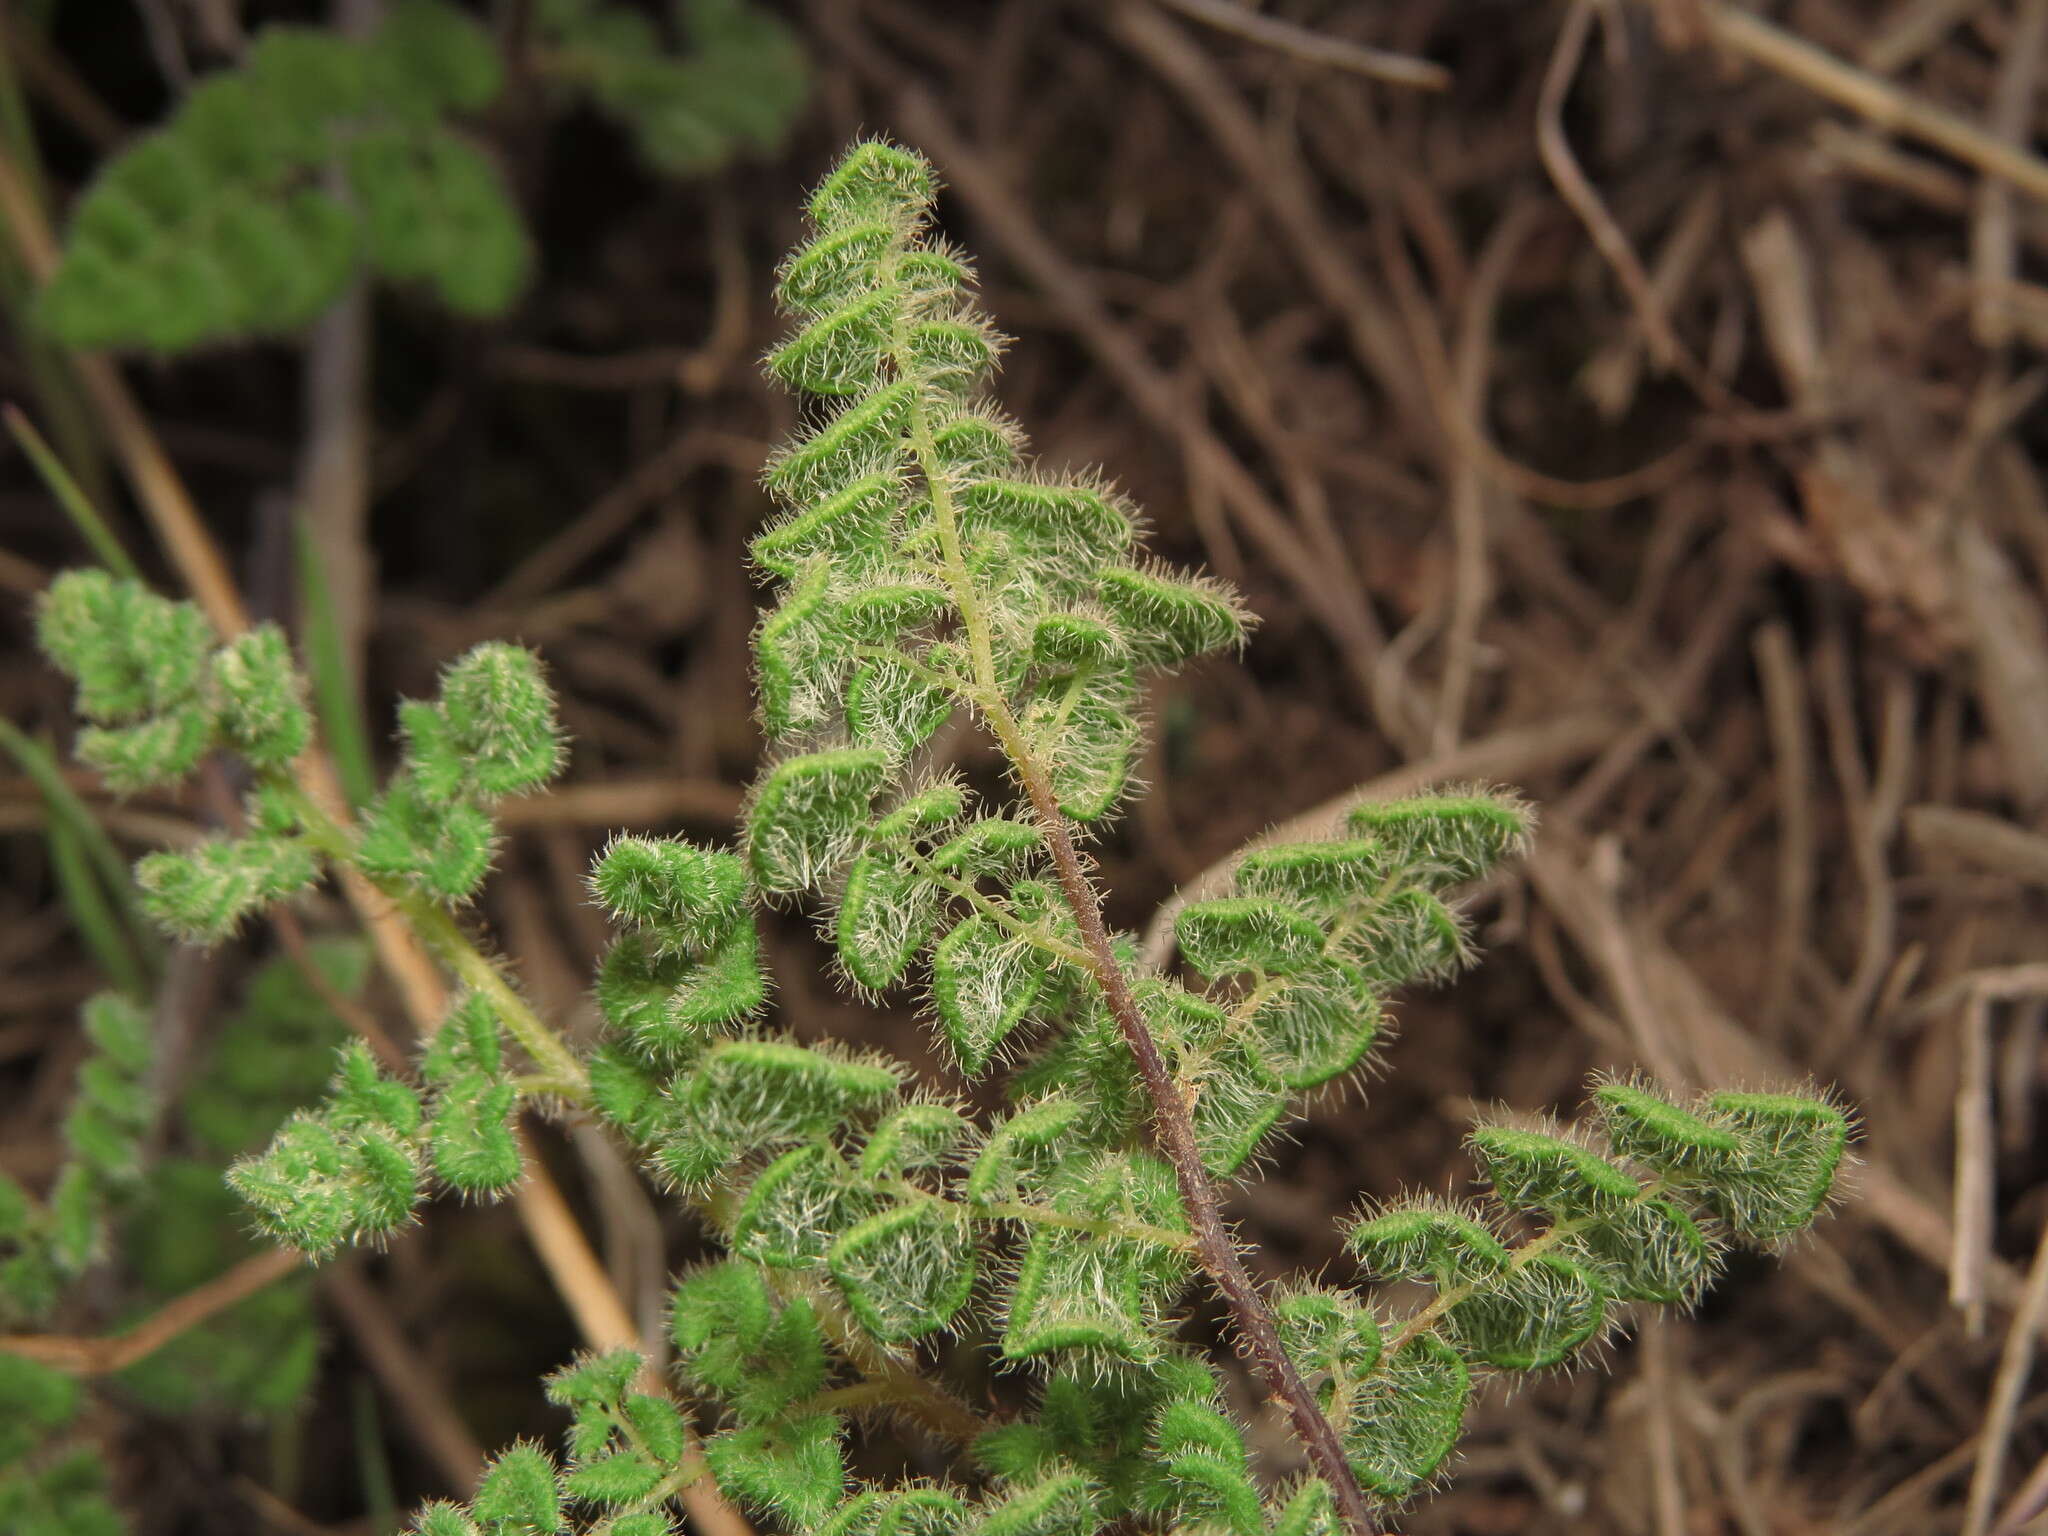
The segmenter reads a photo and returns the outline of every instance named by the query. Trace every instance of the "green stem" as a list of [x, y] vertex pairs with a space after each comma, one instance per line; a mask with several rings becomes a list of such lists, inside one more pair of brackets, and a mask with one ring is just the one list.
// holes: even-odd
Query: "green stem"
[[546, 1076], [560, 1085], [554, 1090], [580, 1104], [589, 1103], [589, 1078], [581, 1060], [517, 993], [496, 965], [474, 946], [447, 912], [423, 898], [400, 894], [393, 899], [418, 936], [464, 984], [488, 998], [507, 1029]]
[[[590, 1102], [589, 1080], [583, 1063], [556, 1032], [524, 1001], [493, 960], [482, 954], [445, 909], [412, 893], [381, 888], [410, 928], [460, 981], [487, 997], [506, 1028], [534, 1061], [550, 1092], [584, 1106]], [[354, 829], [326, 812], [293, 780], [281, 772], [271, 776], [271, 787], [292, 805], [310, 842], [330, 859], [342, 863], [353, 862]]]
[[967, 1206], [970, 1216], [1060, 1227], [1087, 1232], [1097, 1236], [1143, 1242], [1186, 1252], [1194, 1251], [1197, 1243], [1189, 1234], [1143, 1223], [1119, 1221], [1113, 1218], [1093, 1218], [1073, 1215], [1035, 1204], [1014, 1201]]

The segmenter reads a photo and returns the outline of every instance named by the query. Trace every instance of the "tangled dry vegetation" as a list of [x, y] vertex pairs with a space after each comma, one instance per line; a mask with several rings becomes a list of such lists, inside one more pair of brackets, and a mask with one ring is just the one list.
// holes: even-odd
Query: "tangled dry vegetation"
[[[2048, 493], [2041, 471], [2048, 244], [2045, 0], [1799, 0], [1750, 12], [1718, 0], [1371, 5], [1291, 0], [1259, 14], [1213, 0], [813, 1], [802, 15], [820, 98], [787, 156], [681, 190], [636, 178], [591, 124], [502, 137], [554, 256], [526, 309], [490, 331], [389, 316], [368, 441], [375, 519], [325, 530], [373, 699], [427, 692], [435, 665], [478, 639], [516, 634], [547, 654], [581, 748], [568, 789], [521, 811], [489, 913], [537, 999], [569, 1018], [605, 933], [579, 878], [602, 827], [728, 828], [753, 760], [739, 550], [764, 513], [754, 476], [790, 410], [753, 368], [776, 324], [760, 298], [800, 189], [856, 130], [880, 128], [924, 150], [951, 182], [949, 214], [984, 253], [987, 307], [1016, 336], [1003, 391], [1053, 461], [1113, 464], [1157, 520], [1160, 545], [1227, 575], [1265, 619], [1244, 669], [1197, 672], [1153, 698], [1152, 794], [1101, 849], [1115, 890], [1162, 901], [1286, 813], [1290, 833], [1335, 823], [1353, 797], [1448, 779], [1511, 781], [1545, 810], [1535, 854], [1478, 907], [1490, 963], [1463, 987], [1409, 1006], [1386, 1090], [1321, 1105], [1269, 1180], [1231, 1212], [1277, 1272], [1331, 1260], [1331, 1213], [1361, 1196], [1465, 1179], [1455, 1140], [1472, 1104], [1569, 1105], [1588, 1070], [1638, 1060], [1672, 1083], [1809, 1077], [1838, 1084], [1867, 1126], [1848, 1205], [1786, 1262], [1615, 1348], [1614, 1373], [1549, 1380], [1480, 1408], [1456, 1489], [1407, 1520], [1410, 1533], [2005, 1532], [2048, 1498], [2048, 1399], [2028, 1373], [2048, 1308], [2037, 1091], [2048, 1012]], [[567, 1355], [567, 1326], [505, 1213], [446, 1225], [327, 1285], [335, 1336], [315, 1423], [346, 1437], [356, 1381], [434, 1432], [398, 1476], [432, 1493], [523, 1422], [493, 1395]], [[289, 358], [251, 350], [136, 376], [150, 415], [257, 594], [281, 591], [279, 508], [297, 435]], [[7, 780], [0, 937], [1, 1162], [24, 1178], [47, 1166], [90, 969], [48, 896], [33, 787]], [[663, 1231], [613, 1153], [573, 1136], [547, 1146], [643, 1312], [690, 1237]], [[129, 1446], [189, 1529], [306, 1528], [236, 1496], [234, 1436]], [[782, 1006], [798, 1028], [923, 1051], [915, 1023], [844, 1005], [793, 920], [773, 939]], [[121, 131], [120, 71], [87, 45], [77, 59], [22, 56], [27, 86], [72, 143]], [[67, 559], [66, 532], [19, 462], [9, 466], [0, 581], [25, 596]], [[11, 624], [6, 712], [32, 728], [63, 719], [63, 697]], [[205, 806], [94, 800], [137, 846], [188, 839]], [[247, 956], [180, 969], [177, 1018], [196, 1038]], [[359, 1509], [347, 1469], [307, 1475], [307, 1511]], [[532, 1360], [486, 1351], [509, 1330]]]

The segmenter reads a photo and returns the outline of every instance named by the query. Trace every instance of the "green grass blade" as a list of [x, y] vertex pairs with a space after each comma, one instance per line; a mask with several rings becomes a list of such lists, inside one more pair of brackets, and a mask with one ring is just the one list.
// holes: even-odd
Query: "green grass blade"
[[52, 449], [23, 412], [11, 404], [0, 406], [0, 416], [44, 483], [103, 564], [120, 576], [133, 580], [142, 580], [138, 568], [109, 526]]
[[66, 782], [54, 753], [4, 719], [0, 719], [0, 747], [14, 758], [45, 800], [53, 828], [61, 822], [69, 835], [81, 872], [89, 868], [97, 878], [97, 902], [87, 902], [119, 915], [118, 929], [125, 934], [128, 947], [140, 957], [140, 972], [145, 982], [160, 972], [162, 955], [154, 930], [142, 912], [129, 864], [87, 805]]
[[129, 997], [145, 1002], [152, 993], [143, 963], [120, 916], [100, 882], [84, 840], [73, 824], [53, 807], [46, 833], [54, 872], [65, 905], [79, 933], [103, 975]]

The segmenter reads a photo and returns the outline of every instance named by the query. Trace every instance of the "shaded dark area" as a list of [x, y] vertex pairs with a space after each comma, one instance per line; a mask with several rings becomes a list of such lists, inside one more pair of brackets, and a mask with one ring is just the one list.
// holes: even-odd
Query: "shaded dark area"
[[[594, 1030], [586, 983], [607, 933], [581, 878], [612, 828], [724, 838], [755, 763], [744, 542], [768, 511], [755, 476], [796, 413], [754, 365], [780, 333], [767, 294], [809, 182], [858, 133], [885, 133], [923, 150], [947, 177], [946, 222], [979, 260], [987, 308], [1013, 338], [999, 392], [1050, 464], [1103, 467], [1148, 511], [1159, 553], [1227, 575], [1263, 621], [1240, 665], [1215, 660], [1154, 690], [1143, 799], [1095, 847], [1126, 929], [1269, 826], [1329, 826], [1346, 796], [1475, 779], [1517, 785], [1543, 812], [1535, 854], [1473, 900], [1485, 964], [1454, 989], [1409, 1000], [1370, 1091], [1326, 1098], [1231, 1211], [1266, 1276], [1341, 1266], [1334, 1221], [1362, 1198], [1469, 1184], [1460, 1138], [1477, 1108], [1572, 1113], [1588, 1073], [1645, 1068], [1672, 1082], [1831, 1082], [1862, 1116], [1861, 1167], [1838, 1214], [1776, 1264], [1739, 1260], [1697, 1313], [1619, 1340], [1606, 1365], [1481, 1398], [1451, 1488], [1401, 1519], [1416, 1535], [1960, 1533], [1986, 1429], [2010, 1493], [2048, 1452], [2023, 1282], [2045, 1217], [2037, 1097], [2048, 1008], [2048, 484], [2043, 477], [2048, 221], [2037, 80], [2048, 5], [1802, 0], [1743, 13], [1719, 0], [1617, 5], [1280, 0], [1261, 15], [1445, 66], [1449, 88], [1424, 91], [1234, 34], [1163, 0], [817, 0], [788, 8], [813, 57], [815, 98], [786, 149], [691, 182], [650, 175], [607, 121], [518, 92], [481, 128], [522, 194], [541, 260], [506, 320], [464, 324], [396, 289], [373, 298], [368, 524], [336, 530], [374, 570], [353, 610], [375, 739], [447, 659], [484, 637], [518, 638], [546, 656], [575, 746], [564, 791], [514, 808], [499, 869], [477, 913], [549, 1017]], [[324, 1302], [325, 1351], [303, 1415], [281, 1430], [162, 1417], [109, 1389], [97, 1417], [142, 1532], [357, 1531], [446, 1488], [409, 1416], [452, 1409], [484, 1447], [560, 1429], [532, 1383], [575, 1351], [576, 1335], [508, 1209], [443, 1208], [384, 1256], [349, 1262], [358, 1305]], [[259, 613], [290, 616], [289, 526], [305, 442], [304, 347], [270, 342], [130, 368], [130, 379]], [[29, 1185], [49, 1175], [94, 970], [54, 889], [35, 787], [5, 775], [0, 794], [0, 1165]], [[59, 206], [92, 172], [99, 126], [146, 128], [167, 100], [143, 16], [186, 6], [60, 3], [46, 41], [13, 48]], [[66, 690], [29, 644], [28, 600], [83, 550], [25, 461], [0, 464], [5, 714], [32, 735], [69, 731]], [[703, 1246], [673, 1213], [651, 1247], [615, 1155], [552, 1127], [537, 1136], [631, 1300], [657, 1317], [665, 1275]], [[913, 1013], [840, 996], [805, 916], [782, 914], [770, 944], [779, 1011], [795, 1032], [881, 1045], [947, 1080]], [[179, 973], [194, 1053], [275, 940], [256, 933]], [[207, 802], [113, 801], [82, 773], [74, 782], [135, 852], [214, 815]], [[1867, 119], [1885, 104], [1945, 114], [1962, 136], [1884, 135]], [[108, 460], [97, 484], [132, 549], [151, 545]], [[914, 1440], [865, 1448], [863, 1466], [928, 1469]], [[1990, 1410], [2002, 1348], [2022, 1375], [2015, 1414]], [[9, 336], [4, 393], [35, 403], [20, 336]], [[415, 1374], [393, 1376], [368, 1340], [380, 1325], [403, 1341]], [[105, 1331], [111, 1295], [80, 1297], [66, 1331]], [[1865, 94], [1772, 50], [1801, 38]], [[963, 731], [956, 761], [993, 783], [993, 752]], [[306, 912], [309, 931], [347, 928], [339, 902]], [[244, 6], [246, 27], [308, 8]], [[1295, 1455], [1272, 1417], [1271, 1466]]]

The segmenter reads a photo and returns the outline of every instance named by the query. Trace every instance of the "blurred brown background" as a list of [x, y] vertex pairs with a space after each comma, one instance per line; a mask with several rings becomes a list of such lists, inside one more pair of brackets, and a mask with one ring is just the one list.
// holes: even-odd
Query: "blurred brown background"
[[[1000, 392], [1050, 462], [1102, 466], [1148, 509], [1161, 552], [1231, 577], [1264, 620], [1242, 666], [1214, 662], [1156, 690], [1145, 799], [1099, 846], [1125, 926], [1249, 837], [1350, 791], [1473, 777], [1518, 785], [1544, 812], [1536, 853], [1475, 904], [1487, 962], [1458, 988], [1408, 1002], [1381, 1081], [1316, 1106], [1291, 1149], [1232, 1209], [1271, 1275], [1332, 1261], [1335, 1215], [1362, 1195], [1466, 1184], [1459, 1139], [1475, 1105], [1571, 1110], [1588, 1071], [1641, 1064], [1674, 1081], [1812, 1079], [1837, 1085], [1863, 1115], [1862, 1166], [1837, 1217], [1778, 1264], [1741, 1260], [1700, 1311], [1617, 1343], [1593, 1370], [1483, 1399], [1453, 1488], [1404, 1519], [1406, 1532], [1787, 1536], [1977, 1531], [2048, 1450], [2048, 1395], [2026, 1377], [2043, 1298], [2024, 1281], [2047, 1215], [2037, 1100], [2048, 992], [2048, 494], [2041, 475], [2048, 227], [2042, 0], [1613, 0], [1276, 0], [1257, 15], [1224, 0], [822, 0], [789, 9], [814, 57], [816, 97], [786, 153], [695, 184], [652, 180], [598, 119], [503, 112], [492, 126], [540, 238], [541, 277], [508, 321], [467, 329], [389, 295], [375, 309], [367, 520], [325, 530], [376, 722], [474, 640], [516, 636], [546, 655], [577, 745], [567, 792], [524, 808], [482, 913], [539, 1001], [588, 1026], [584, 986], [604, 932], [579, 883], [589, 853], [614, 826], [724, 837], [754, 761], [742, 544], [766, 512], [754, 475], [794, 411], [753, 366], [779, 330], [765, 296], [806, 186], [856, 133], [884, 131], [931, 155], [948, 181], [947, 224], [980, 257], [987, 307], [1014, 338]], [[574, 1343], [508, 1212], [449, 1212], [366, 1271], [371, 1300], [486, 1442], [555, 1428], [530, 1384]], [[310, 429], [298, 350], [266, 345], [131, 374], [259, 609], [284, 602], [286, 509]], [[52, 896], [26, 781], [0, 787], [0, 1063], [9, 1085], [0, 1159], [32, 1178], [75, 1062], [74, 1007], [96, 983]], [[166, 109], [148, 22], [195, 28], [196, 6], [91, 0], [58, 8], [51, 55], [22, 62], [60, 181]], [[26, 599], [79, 549], [23, 462], [0, 461], [6, 714], [31, 729], [65, 730], [65, 692], [28, 648]], [[245, 1454], [234, 1427], [122, 1425], [156, 1529], [289, 1528], [219, 1492]], [[781, 1009], [799, 1033], [876, 1040], [935, 1067], [914, 1020], [837, 997], [804, 920], [785, 921], [773, 952]], [[310, 1433], [347, 1465], [352, 1382], [382, 1379], [358, 1322], [337, 1315]], [[697, 1239], [679, 1226], [657, 1250], [608, 1228], [609, 1251], [643, 1300]], [[603, 1229], [602, 1159], [557, 1136], [548, 1153]], [[364, 1529], [349, 1474], [314, 1479], [303, 1520]], [[139, 801], [107, 812], [139, 848], [196, 808]], [[436, 1492], [434, 1466], [391, 1430], [402, 1495]], [[2004, 1477], [1966, 1511], [1980, 1452]], [[270, 940], [214, 962], [223, 989]]]

